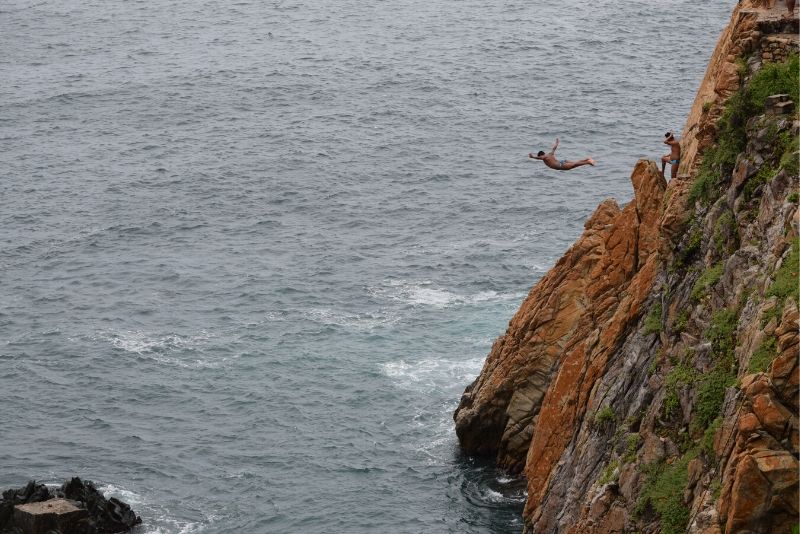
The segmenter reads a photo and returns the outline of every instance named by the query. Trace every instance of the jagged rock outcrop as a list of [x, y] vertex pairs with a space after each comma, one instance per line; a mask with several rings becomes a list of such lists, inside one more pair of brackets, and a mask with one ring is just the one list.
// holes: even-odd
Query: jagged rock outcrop
[[468, 453], [496, 458], [498, 465], [527, 477], [528, 497], [524, 511], [525, 532], [635, 532], [656, 533], [789, 532], [798, 522], [798, 392], [798, 274], [800, 267], [798, 168], [800, 123], [795, 112], [797, 65], [797, 22], [746, 1], [735, 7], [731, 23], [720, 39], [684, 130], [680, 176], [666, 185], [652, 162], [639, 161], [632, 174], [635, 199], [622, 209], [612, 200], [603, 201], [587, 222], [582, 236], [533, 288], [501, 337], [496, 341], [477, 380], [468, 387], [454, 416], [460, 443]]
[[[127, 532], [141, 523], [140, 519], [127, 504], [113, 497], [106, 499], [93, 483], [74, 477], [59, 488], [49, 488], [45, 485], [30, 481], [24, 488], [4, 490], [0, 502], [0, 534], [107, 534]], [[52, 507], [47, 507], [47, 503], [54, 503]], [[40, 503], [46, 506], [33, 506]]]
[[[622, 210], [613, 200], [604, 201], [586, 223], [584, 234], [532, 290], [510, 323], [507, 333], [495, 343], [478, 380], [468, 388], [455, 415], [457, 432], [463, 448], [473, 454], [496, 455], [499, 465], [518, 473], [525, 465], [529, 449], [543, 452], [530, 465], [544, 467], [555, 447], [530, 448], [531, 439], [563, 446], [570, 438], [575, 421], [583, 417], [593, 381], [604, 371], [606, 359], [617, 346], [628, 322], [638, 316], [642, 302], [649, 293], [657, 264], [657, 217], [666, 183], [653, 162], [639, 161], [631, 177], [636, 198]], [[547, 476], [547, 470], [527, 474], [535, 479]], [[538, 427], [548, 430], [533, 436], [532, 430], [539, 419]], [[574, 399], [569, 403], [561, 403], [558, 399]]]

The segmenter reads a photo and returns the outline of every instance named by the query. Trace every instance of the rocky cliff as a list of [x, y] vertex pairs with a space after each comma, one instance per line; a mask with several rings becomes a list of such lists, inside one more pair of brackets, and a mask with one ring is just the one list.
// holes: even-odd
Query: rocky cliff
[[745, 1], [736, 6], [730, 24], [720, 37], [683, 132], [679, 176], [667, 184], [652, 161], [638, 161], [631, 175], [635, 198], [622, 209], [612, 200], [604, 200], [586, 223], [583, 235], [533, 288], [504, 333], [494, 344], [478, 378], [465, 391], [455, 415], [457, 435], [465, 452], [495, 458], [499, 466], [527, 478], [528, 494], [524, 515], [525, 532], [790, 532], [798, 523], [798, 225], [798, 130], [794, 102], [798, 101], [797, 18], [782, 18], [783, 13]]

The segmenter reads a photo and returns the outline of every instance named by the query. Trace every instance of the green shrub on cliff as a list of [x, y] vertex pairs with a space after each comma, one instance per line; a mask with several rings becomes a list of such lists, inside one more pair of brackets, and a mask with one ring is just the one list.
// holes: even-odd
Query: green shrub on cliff
[[689, 316], [689, 312], [686, 310], [682, 310], [678, 315], [674, 323], [673, 324], [672, 329], [675, 334], [679, 334], [685, 330], [688, 324]]
[[[781, 168], [785, 169], [788, 175], [797, 177], [800, 172], [800, 159], [797, 152], [786, 152], [781, 158], [779, 164]], [[787, 200], [793, 203], [797, 203], [797, 193], [788, 195]], [[792, 200], [792, 195], [794, 195], [794, 200]]]
[[766, 136], [767, 144], [772, 147], [772, 157], [762, 165], [757, 174], [749, 178], [745, 183], [743, 190], [744, 198], [746, 202], [750, 201], [758, 187], [771, 181], [782, 168], [789, 176], [797, 176], [800, 165], [797, 152], [800, 148], [798, 144], [798, 136], [794, 135], [789, 131], [778, 132], [778, 122], [770, 122]]
[[609, 406], [605, 406], [596, 412], [593, 419], [594, 425], [599, 427], [616, 420], [616, 416], [613, 410]]
[[798, 103], [799, 86], [797, 81], [800, 76], [800, 64], [797, 54], [792, 54], [785, 63], [768, 63], [755, 73], [747, 86], [732, 96], [728, 101], [720, 121], [720, 132], [716, 150], [711, 160], [718, 166], [732, 170], [737, 154], [743, 150], [747, 140], [746, 133], [744, 128], [747, 120], [763, 112], [765, 108], [765, 101], [768, 96], [779, 94], [788, 94], [793, 101]]
[[692, 298], [696, 300], [700, 300], [706, 295], [707, 291], [714, 287], [721, 277], [723, 270], [723, 263], [721, 262], [706, 270], [698, 279], [694, 285], [691, 294]]
[[792, 297], [797, 302], [799, 301], [798, 274], [800, 270], [800, 238], [795, 238], [792, 243], [790, 252], [784, 260], [781, 266], [775, 274], [775, 279], [767, 291], [766, 296], [777, 296], [783, 302], [788, 297]]
[[791, 134], [791, 132], [786, 131], [779, 135], [779, 141], [780, 167], [784, 169], [791, 176], [797, 176], [800, 171], [800, 157], [798, 153], [800, 150], [800, 137]]
[[756, 114], [764, 110], [764, 102], [766, 97], [777, 94], [788, 94], [795, 103], [799, 103], [800, 87], [797, 80], [800, 76], [800, 62], [797, 54], [792, 54], [785, 63], [767, 63], [755, 74], [748, 85], [746, 93], [749, 103], [754, 109]]
[[663, 355], [663, 347], [659, 347], [657, 350], [648, 367], [648, 376], [652, 376], [657, 371], [662, 359]]
[[737, 310], [725, 309], [715, 311], [712, 316], [711, 323], [706, 335], [707, 339], [711, 342], [712, 351], [718, 362], [731, 364], [733, 358], [733, 350], [735, 346], [735, 332], [737, 325], [738, 317]]
[[[736, 231], [736, 221], [732, 211], [728, 209], [718, 218], [714, 228], [714, 243], [719, 254], [723, 255], [737, 248], [736, 242], [738, 242], [738, 234]], [[731, 237], [734, 242], [730, 246], [728, 242]]]
[[688, 265], [692, 262], [694, 257], [701, 248], [703, 235], [703, 231], [700, 224], [693, 219], [688, 222], [686, 233], [688, 237], [683, 248], [678, 250], [675, 261], [670, 266], [670, 272], [674, 272]]
[[762, 185], [767, 183], [773, 179], [777, 173], [777, 169], [768, 164], [765, 163], [759, 170], [757, 174], [748, 179], [745, 184], [743, 190], [743, 195], [745, 202], [749, 202], [752, 199], [757, 188]]
[[694, 430], [705, 429], [710, 425], [719, 414], [724, 400], [726, 389], [736, 384], [736, 375], [727, 369], [725, 365], [720, 365], [712, 371], [703, 375], [700, 381], [696, 400], [694, 406], [694, 417], [691, 425]]
[[626, 441], [626, 445], [622, 461], [626, 463], [631, 463], [635, 460], [640, 441], [640, 433], [632, 433], [627, 436]]
[[716, 459], [716, 454], [714, 448], [714, 440], [716, 433], [722, 424], [722, 417], [718, 416], [707, 429], [705, 429], [701, 443], [703, 449], [709, 459]]
[[776, 319], [776, 323], [780, 323], [782, 312], [782, 305], [779, 301], [776, 305], [770, 308], [763, 313], [761, 320], [761, 326], [763, 327], [767, 325], [772, 319]]
[[787, 296], [793, 298], [795, 302], [800, 303], [800, 281], [798, 278], [798, 272], [800, 272], [800, 238], [795, 238], [792, 242], [791, 248], [789, 253], [782, 263], [780, 268], [776, 271], [774, 280], [765, 293], [766, 297], [777, 296], [777, 302], [775, 306], [767, 310], [763, 315], [761, 319], [761, 325], [766, 326], [773, 318], [780, 324], [784, 305]]
[[752, 353], [748, 367], [748, 373], [752, 374], [753, 373], [765, 372], [768, 368], [772, 361], [777, 356], [776, 347], [776, 340], [775, 336], [769, 336], [762, 340], [758, 348]]
[[648, 335], [654, 333], [659, 333], [662, 331], [661, 318], [663, 310], [661, 302], [658, 302], [652, 306], [644, 322], [643, 334]]
[[652, 464], [646, 467], [646, 473], [647, 477], [634, 511], [635, 514], [640, 516], [647, 511], [649, 505], [659, 517], [662, 534], [683, 534], [689, 519], [689, 510], [683, 501], [683, 494], [688, 482], [688, 463], [697, 456], [695, 451], [689, 451], [682, 457], [670, 465], [664, 463]]
[[604, 485], [612, 482], [616, 482], [618, 474], [617, 470], [619, 466], [619, 459], [615, 459], [610, 461], [602, 473], [598, 481], [599, 485]]
[[794, 54], [784, 63], [773, 63], [767, 64], [754, 74], [748, 85], [740, 90], [729, 98], [718, 124], [718, 133], [716, 144], [703, 153], [703, 159], [689, 193], [690, 204], [700, 200], [703, 205], [708, 205], [718, 198], [722, 179], [731, 175], [738, 155], [744, 150], [747, 140], [745, 125], [750, 118], [763, 112], [766, 96], [788, 93], [794, 102], [799, 103], [798, 97], [799, 87], [797, 81], [800, 75], [798, 55]]
[[688, 199], [690, 204], [694, 204], [698, 199], [703, 205], [708, 205], [712, 199], [715, 190], [717, 189], [720, 178], [719, 173], [714, 171], [709, 164], [702, 164], [699, 169], [690, 189]]
[[668, 416], [679, 406], [679, 394], [683, 386], [693, 384], [698, 376], [694, 368], [684, 363], [679, 363], [671, 369], [665, 378], [665, 386], [666, 394], [662, 405], [665, 415]]
[[719, 414], [724, 400], [727, 388], [735, 385], [737, 376], [734, 354], [738, 316], [737, 310], [723, 309], [713, 313], [709, 328], [704, 335], [711, 344], [711, 352], [714, 362], [714, 366], [710, 371], [697, 376], [694, 382], [698, 385], [693, 406], [693, 414], [690, 426], [690, 434], [697, 437], [703, 431], [708, 428]]

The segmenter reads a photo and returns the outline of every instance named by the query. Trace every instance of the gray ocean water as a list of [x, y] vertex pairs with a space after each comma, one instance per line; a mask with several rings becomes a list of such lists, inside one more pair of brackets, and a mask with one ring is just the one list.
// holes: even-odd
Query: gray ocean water
[[[459, 453], [451, 419], [459, 397], [529, 289], [579, 235], [584, 221], [607, 196], [626, 202], [633, 196], [628, 176], [637, 158], [661, 155], [664, 130], [680, 130], [732, 1], [535, 2], [454, 0], [373, 2], [302, 0], [220, 2], [3, 0], [0, 11], [0, 486], [20, 486], [30, 478], [56, 484], [77, 473], [131, 503], [145, 521], [139, 533], [518, 533], [524, 493], [520, 482]], [[596, 157], [597, 167], [558, 173], [525, 158], [527, 152], [548, 149], [558, 135], [562, 158]]]

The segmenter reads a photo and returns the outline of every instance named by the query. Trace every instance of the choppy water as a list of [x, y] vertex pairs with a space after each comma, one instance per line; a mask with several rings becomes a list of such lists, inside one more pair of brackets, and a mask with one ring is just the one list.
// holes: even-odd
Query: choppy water
[[[6, 0], [0, 4], [0, 446], [2, 487], [20, 485], [31, 478], [53, 483], [78, 473], [133, 503], [149, 533], [517, 532], [523, 495], [518, 482], [458, 454], [450, 413], [526, 292], [579, 234], [587, 217], [603, 198], [630, 199], [629, 173], [638, 157], [660, 155], [663, 131], [680, 128], [733, 1], [529, 2], [455, 0], [374, 2], [293, 0], [223, 2]], [[563, 158], [595, 156], [599, 166], [558, 174], [524, 158], [529, 151], [548, 148], [559, 134]]]

